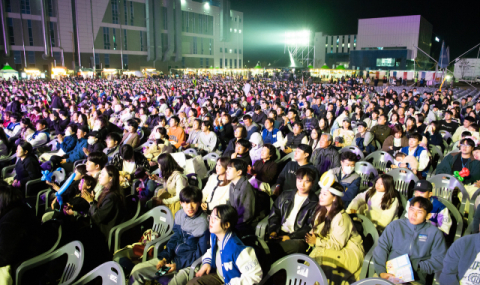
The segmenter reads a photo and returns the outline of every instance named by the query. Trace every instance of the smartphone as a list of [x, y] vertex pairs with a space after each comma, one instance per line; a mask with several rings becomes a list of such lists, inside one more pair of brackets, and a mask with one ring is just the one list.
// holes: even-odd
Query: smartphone
[[155, 273], [158, 276], [164, 276], [170, 269], [170, 267], [168, 267], [164, 266]]

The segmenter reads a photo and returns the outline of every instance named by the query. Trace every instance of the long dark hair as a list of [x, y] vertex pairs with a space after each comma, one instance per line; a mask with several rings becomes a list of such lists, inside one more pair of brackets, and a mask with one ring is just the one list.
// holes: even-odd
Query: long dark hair
[[[343, 201], [340, 197], [333, 194], [335, 198], [329, 211], [327, 213], [327, 208], [318, 204], [315, 211], [315, 215], [313, 217], [313, 230], [316, 231], [318, 226], [324, 222], [324, 226], [319, 234], [323, 237], [326, 237], [331, 227], [331, 223], [334, 217], [340, 212], [344, 209]], [[343, 187], [339, 182], [334, 182], [331, 188], [332, 188], [341, 192], [345, 192]]]
[[120, 191], [119, 171], [116, 167], [112, 165], [109, 165], [104, 168], [107, 172], [109, 177], [113, 178], [112, 179], [106, 187], [105, 185], [98, 199], [98, 205], [101, 205], [104, 199], [108, 193], [113, 193], [117, 195], [122, 201], [123, 203], [123, 195], [122, 191]]
[[397, 191], [398, 190], [395, 190], [393, 177], [387, 174], [381, 174], [374, 182], [374, 186], [369, 189], [366, 195], [366, 201], [367, 203], [369, 198], [370, 198], [377, 192], [375, 188], [376, 182], [380, 179], [382, 179], [382, 183], [385, 189], [385, 193], [382, 199], [381, 204], [381, 208], [382, 210], [386, 210], [390, 208], [393, 203], [395, 199], [399, 199], [399, 195]]
[[[229, 164], [230, 164], [230, 158], [228, 157], [221, 157], [216, 161], [219, 161], [223, 168], [227, 169]], [[225, 179], [217, 186], [225, 186], [229, 184], [230, 182], [226, 177], [226, 173], [225, 175]]]
[[238, 215], [237, 210], [233, 207], [229, 205], [225, 204], [221, 204], [223, 205], [217, 205], [217, 206], [213, 208], [212, 213], [216, 208], [218, 217], [220, 219], [221, 227], [224, 231], [228, 222], [229, 226], [226, 230], [227, 233], [230, 232], [234, 231], [238, 221]]
[[9, 143], [8, 144], [8, 139], [3, 128], [0, 128], [0, 140], [4, 143], [7, 148], [7, 154], [10, 150]]
[[162, 173], [163, 178], [166, 180], [171, 176], [174, 171], [178, 171], [182, 173], [183, 173], [184, 169], [178, 165], [178, 164], [174, 159], [169, 153], [163, 153], [158, 157], [157, 161], [160, 169]]

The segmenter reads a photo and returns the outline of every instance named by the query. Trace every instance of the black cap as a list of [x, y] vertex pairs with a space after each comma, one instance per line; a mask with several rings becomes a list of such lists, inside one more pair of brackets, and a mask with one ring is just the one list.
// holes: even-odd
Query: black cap
[[414, 187], [413, 190], [414, 191], [427, 192], [431, 192], [433, 189], [432, 183], [426, 180], [420, 180], [416, 182]]
[[362, 121], [361, 121], [357, 123], [357, 127], [360, 126], [362, 126], [366, 128], [367, 126], [366, 122]]
[[92, 131], [88, 133], [87, 137], [93, 137], [98, 138], [98, 132], [96, 131]]

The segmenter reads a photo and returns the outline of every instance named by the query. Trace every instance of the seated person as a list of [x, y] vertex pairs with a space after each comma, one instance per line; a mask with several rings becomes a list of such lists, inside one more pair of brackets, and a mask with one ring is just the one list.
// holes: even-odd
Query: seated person
[[[228, 205], [219, 205], [214, 208], [210, 217], [209, 225], [210, 231], [210, 242], [211, 246], [202, 257], [202, 266], [195, 276], [187, 285], [204, 284], [218, 285], [223, 284], [257, 284], [262, 280], [263, 273], [254, 251], [253, 248], [245, 246], [233, 231], [237, 223], [238, 215], [235, 209]], [[188, 267], [184, 270], [191, 270]], [[228, 268], [229, 263], [232, 267]]]
[[64, 155], [60, 156], [55, 155], [50, 158], [50, 161], [42, 164], [42, 169], [46, 170], [50, 170], [55, 169], [59, 166], [63, 168], [68, 172], [73, 169], [73, 163], [78, 160], [85, 159], [87, 155], [86, 155], [84, 151], [87, 146], [87, 138], [85, 138], [88, 132], [88, 126], [83, 126], [77, 129], [77, 142], [74, 149]]
[[5, 127], [4, 128], [5, 134], [6, 134], [8, 138], [18, 138], [22, 129], [22, 128], [20, 125], [21, 116], [17, 114], [14, 114], [10, 115], [10, 121], [9, 121], [7, 126]]
[[213, 131], [213, 126], [211, 122], [212, 121], [203, 121], [202, 124], [202, 132], [203, 133], [199, 134], [198, 140], [196, 144], [191, 146], [196, 148], [205, 154], [211, 153], [215, 150], [217, 143], [217, 137], [215, 133]]
[[247, 132], [247, 136], [246, 139], [249, 140], [252, 134], [256, 132], [260, 132], [260, 128], [256, 123], [252, 121], [252, 117], [248, 114], [243, 116], [243, 121]]
[[276, 147], [280, 147], [284, 139], [282, 133], [278, 128], [274, 128], [275, 121], [271, 118], [267, 118], [265, 121], [265, 125], [263, 130], [262, 131], [262, 138], [264, 143], [267, 144], [267, 143], [272, 144]]
[[193, 125], [188, 135], [188, 139], [187, 140], [182, 146], [184, 149], [188, 149], [191, 145], [193, 145], [197, 144], [200, 133], [202, 132], [200, 128], [202, 123], [200, 119], [196, 119], [193, 121]]
[[249, 154], [249, 151], [251, 147], [251, 143], [246, 139], [241, 139], [236, 142], [235, 151], [231, 156], [231, 160], [236, 158], [245, 161], [248, 165], [252, 166], [252, 161]]
[[418, 166], [417, 171], [418, 172], [417, 176], [421, 177], [426, 178], [428, 170], [427, 168], [430, 162], [430, 158], [428, 154], [428, 150], [418, 145], [420, 144], [422, 137], [422, 135], [416, 132], [408, 135], [409, 142], [409, 146], [401, 148], [401, 152], [402, 152], [408, 155], [416, 158], [418, 162]]
[[262, 147], [261, 154], [261, 159], [256, 161], [253, 165], [253, 167], [249, 167], [249, 174], [255, 176], [256, 180], [270, 184], [275, 182], [275, 178], [277, 175], [277, 170], [278, 166], [276, 162], [275, 162], [277, 158], [276, 149], [272, 144], [266, 144]]
[[335, 147], [339, 149], [351, 145], [355, 138], [355, 134], [352, 129], [350, 120], [348, 116], [343, 119], [342, 124], [342, 128], [338, 128], [333, 132], [333, 136], [335, 140]]
[[47, 128], [47, 123], [44, 119], [37, 121], [36, 126], [36, 130], [33, 134], [28, 137], [27, 136], [27, 141], [31, 144], [33, 148], [46, 144], [50, 140], [50, 136], [49, 132]]
[[44, 153], [38, 159], [43, 162], [48, 161], [53, 155], [62, 156], [69, 152], [73, 150], [77, 142], [77, 135], [76, 137], [77, 129], [77, 124], [70, 124], [66, 129], [64, 135], [60, 134], [57, 135], [57, 142], [56, 147], [57, 151]]
[[143, 152], [146, 158], [150, 160], [150, 165], [155, 165], [156, 163], [155, 162], [160, 154], [165, 153], [172, 153], [174, 148], [174, 147], [169, 140], [169, 137], [165, 128], [157, 128], [156, 131], [158, 135], [155, 136], [155, 143], [148, 147], [144, 147]]
[[373, 187], [371, 187], [366, 191], [357, 195], [350, 203], [347, 209], [347, 213], [357, 213], [365, 216], [370, 219], [380, 233], [392, 221], [396, 218], [400, 200], [399, 194], [395, 189], [395, 185], [392, 176], [385, 174], [381, 174], [376, 180]]
[[424, 285], [428, 274], [432, 274], [442, 269], [442, 263], [446, 253], [446, 244], [443, 234], [438, 228], [431, 224], [426, 222], [433, 208], [432, 204], [428, 199], [421, 197], [416, 197], [411, 200], [408, 219], [399, 219], [391, 222], [385, 229], [379, 239], [378, 244], [373, 253], [373, 259], [375, 267], [375, 271], [382, 279], [396, 278], [393, 274], [387, 273], [386, 262], [402, 255], [407, 254], [411, 262], [415, 281]]
[[23, 141], [17, 146], [16, 153], [17, 158], [19, 158], [15, 165], [15, 176], [13, 177], [13, 181], [12, 186], [18, 188], [25, 189], [26, 183], [29, 181], [40, 178], [42, 177], [40, 165], [36, 156], [34, 155], [32, 145], [27, 142]]
[[226, 157], [222, 157], [217, 160], [215, 171], [216, 170], [215, 174], [210, 175], [206, 184], [202, 191], [203, 193], [203, 200], [201, 205], [202, 209], [208, 213], [212, 211], [215, 206], [227, 203], [229, 195], [230, 181], [226, 179], [226, 171], [230, 162], [230, 158]]
[[311, 162], [309, 162], [312, 152], [312, 147], [301, 143], [295, 151], [294, 157], [292, 161], [288, 162], [281, 172], [277, 179], [275, 189], [271, 195], [279, 196], [282, 190], [294, 189], [296, 186], [296, 177], [295, 173], [299, 168], [304, 167], [314, 169], [316, 174], [313, 184], [314, 192], [317, 191], [319, 178], [318, 172]]
[[140, 168], [137, 168], [134, 174], [135, 179], [141, 180], [140, 181], [140, 183], [136, 189], [137, 192], [140, 199], [143, 203], [152, 198], [154, 194], [154, 192], [157, 186], [157, 184], [154, 180], [150, 179], [150, 177], [146, 171], [143, 167], [138, 167]]
[[473, 151], [475, 144], [472, 139], [467, 138], [460, 140], [460, 152], [453, 152], [446, 156], [437, 167], [435, 174], [445, 174], [454, 175], [454, 171], [462, 171], [463, 168], [467, 168], [470, 172], [470, 175], [465, 177], [464, 178], [463, 184], [467, 185], [474, 183], [480, 179], [480, 161], [474, 159], [473, 155]]
[[105, 147], [101, 140], [100, 140], [98, 132], [94, 131], [90, 131], [92, 132], [88, 133], [87, 140], [87, 145], [83, 150], [86, 156], [93, 152], [102, 152]]
[[241, 237], [252, 234], [254, 234], [254, 229], [253, 225], [260, 218], [255, 216], [255, 208], [256, 196], [254, 190], [246, 177], [248, 164], [244, 161], [239, 159], [232, 159], [227, 169], [226, 175], [226, 179], [230, 181], [229, 197], [227, 204], [232, 206], [237, 210], [239, 217], [235, 232]]
[[296, 149], [300, 144], [304, 144], [308, 145], [308, 138], [304, 132], [303, 131], [303, 127], [302, 123], [296, 121], [293, 125], [293, 131], [287, 134], [285, 138], [282, 143], [281, 148], [284, 152], [288, 154], [289, 153], [294, 149]]
[[249, 153], [252, 163], [253, 165], [256, 161], [261, 159], [261, 153], [263, 146], [263, 141], [261, 136], [260, 133], [254, 133], [250, 138], [249, 142], [251, 143], [251, 150], [250, 148]]
[[247, 136], [247, 132], [245, 127], [241, 125], [238, 125], [234, 130], [234, 138], [230, 140], [223, 154], [223, 156], [227, 157], [231, 157], [232, 153], [236, 152], [235, 151], [235, 147], [237, 141], [241, 139], [245, 139]]
[[320, 138], [320, 147], [315, 149], [315, 150], [309, 159], [317, 169], [319, 173], [323, 174], [325, 172], [333, 168], [341, 166], [340, 161], [340, 156], [338, 151], [332, 146], [333, 138], [330, 134], [323, 133]]
[[116, 167], [120, 172], [120, 187], [126, 188], [130, 186], [130, 183], [133, 179], [133, 175], [135, 171], [138, 167], [142, 167], [148, 171], [150, 171], [150, 165], [148, 161], [143, 154], [139, 152], [135, 152], [131, 145], [125, 144], [119, 147], [119, 151], [108, 163], [108, 165], [112, 165]]
[[267, 233], [270, 239], [269, 246], [272, 255], [272, 260], [277, 260], [291, 253], [305, 253], [308, 247], [305, 241], [305, 235], [311, 230], [310, 221], [315, 212], [316, 207], [319, 201], [318, 197], [313, 190], [313, 182], [316, 175], [315, 171], [309, 168], [299, 168], [296, 173], [296, 188], [284, 190], [275, 201], [269, 215]]
[[365, 157], [376, 150], [376, 146], [374, 144], [374, 136], [371, 132], [367, 131], [367, 124], [363, 121], [361, 121], [357, 123], [357, 132], [355, 136], [355, 141], [354, 139], [355, 145], [364, 153]]
[[166, 276], [161, 279], [171, 278], [170, 284], [185, 284], [188, 279], [176, 280], [189, 274], [175, 274], [178, 272], [190, 267], [193, 262], [205, 254], [209, 246], [208, 243], [210, 237], [207, 216], [201, 209], [202, 194], [201, 190], [187, 185], [180, 193], [180, 202], [182, 209], [178, 211], [175, 215], [173, 230], [173, 235], [169, 240], [164, 250], [158, 253], [157, 257], [145, 262], [139, 264], [134, 267], [130, 276], [129, 284], [145, 284], [149, 280], [155, 280], [159, 278], [156, 274], [158, 270], [164, 267], [170, 267]]
[[134, 119], [129, 119], [127, 123], [127, 127], [124, 131], [124, 134], [120, 144], [126, 144], [130, 145], [134, 148], [136, 148], [140, 143], [140, 138], [137, 132], [138, 128], [138, 122]]
[[[436, 196], [433, 196], [433, 188], [432, 183], [426, 180], [419, 180], [415, 185], [413, 189], [414, 193], [414, 197], [422, 197], [428, 199], [432, 203], [433, 207], [428, 219], [429, 222], [441, 230], [445, 235], [449, 234], [452, 223], [448, 208], [438, 200]], [[408, 218], [410, 202], [414, 199], [412, 197], [407, 203], [405, 217]]]
[[462, 237], [454, 242], [448, 250], [443, 261], [443, 268], [439, 280], [440, 284], [458, 285], [461, 284], [474, 284], [476, 283], [471, 281], [476, 279], [479, 275], [479, 269], [478, 265], [479, 259], [478, 254], [480, 251], [479, 240], [480, 236], [478, 233], [479, 230], [477, 222], [476, 228], [473, 229], [476, 234], [468, 235]]
[[[315, 259], [322, 269], [331, 284], [342, 284], [345, 280], [351, 283], [358, 281], [364, 256], [363, 243], [361, 235], [357, 231], [350, 217], [345, 211], [343, 206], [342, 197], [344, 193], [343, 187], [338, 182], [334, 182], [331, 186], [322, 187], [319, 197], [319, 204], [312, 218], [313, 229], [305, 237], [307, 244], [313, 248], [309, 256]], [[338, 271], [336, 268], [342, 268]]]
[[185, 133], [183, 128], [179, 126], [179, 122], [180, 122], [179, 118], [176, 116], [172, 116], [169, 121], [170, 128], [168, 130], [167, 134], [171, 143], [176, 149], [180, 148], [185, 141]]
[[361, 177], [355, 172], [355, 164], [358, 160], [356, 154], [349, 151], [346, 151], [341, 154], [340, 162], [341, 160], [341, 166], [329, 170], [335, 177], [337, 182], [338, 182], [343, 186], [345, 190], [344, 195], [342, 198], [345, 207], [347, 207], [352, 200], [357, 195], [360, 188]]
[[103, 152], [107, 155], [109, 160], [110, 160], [118, 153], [119, 149], [119, 144], [121, 140], [121, 138], [119, 134], [115, 133], [109, 133], [106, 137], [106, 148], [103, 149]]

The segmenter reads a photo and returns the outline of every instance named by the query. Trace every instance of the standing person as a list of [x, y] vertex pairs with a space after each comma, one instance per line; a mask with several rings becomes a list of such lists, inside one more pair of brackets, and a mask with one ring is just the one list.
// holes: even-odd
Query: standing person
[[313, 229], [305, 237], [306, 241], [313, 249], [309, 255], [320, 265], [330, 283], [335, 284], [341, 284], [345, 281], [352, 283], [358, 281], [364, 256], [363, 245], [362, 238], [355, 228], [351, 219], [344, 209], [342, 199], [344, 192], [343, 188], [339, 183], [335, 182], [332, 186], [322, 187], [319, 198], [319, 203], [312, 218]]
[[218, 205], [213, 210], [209, 218], [210, 241], [211, 247], [207, 251], [202, 258], [202, 266], [196, 274], [194, 279], [190, 280], [186, 285], [196, 285], [207, 284], [211, 285], [232, 284], [257, 284], [262, 280], [263, 273], [254, 251], [253, 248], [245, 246], [241, 240], [234, 232], [238, 219], [237, 211], [232, 206], [226, 205]]

